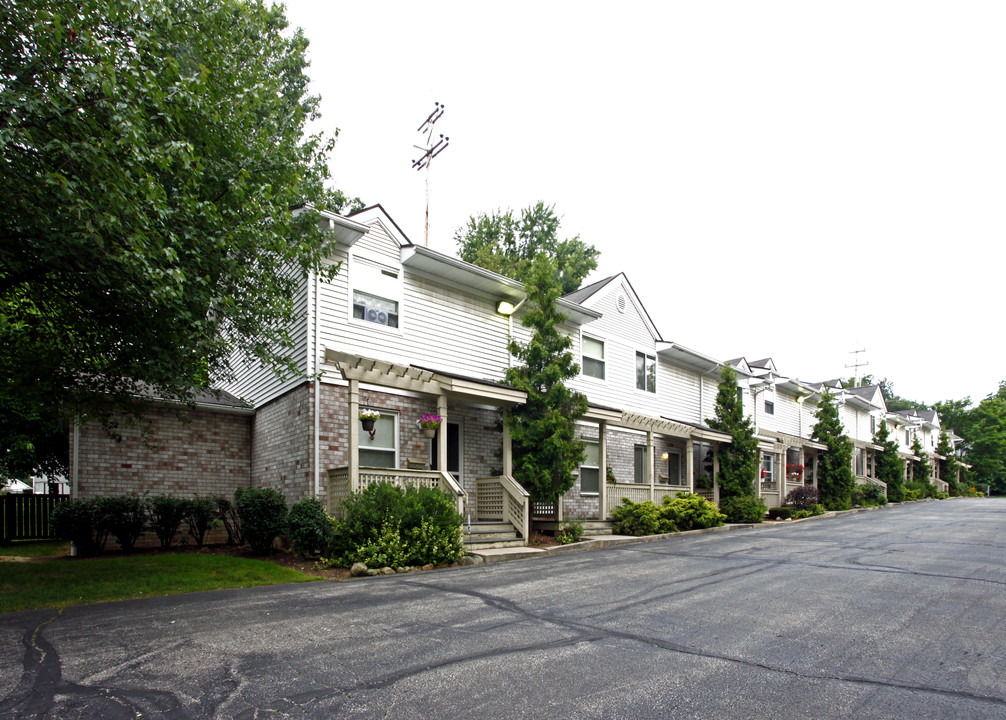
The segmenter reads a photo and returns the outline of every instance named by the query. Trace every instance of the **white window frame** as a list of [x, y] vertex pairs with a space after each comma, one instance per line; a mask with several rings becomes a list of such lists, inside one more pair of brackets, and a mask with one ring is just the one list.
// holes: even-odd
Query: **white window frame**
[[[580, 372], [581, 376], [592, 381], [602, 382], [606, 382], [606, 341], [602, 338], [591, 335], [585, 333], [581, 333], [580, 344], [581, 355]], [[586, 352], [584, 340], [589, 340], [600, 344], [602, 356], [599, 358], [592, 356], [588, 356]], [[585, 372], [586, 364], [585, 359], [590, 359], [601, 364], [601, 377], [589, 374]]]
[[[349, 280], [348, 289], [347, 316], [350, 323], [371, 329], [380, 327], [380, 331], [400, 334], [403, 328], [404, 304], [404, 273], [402, 268], [395, 268], [373, 259], [360, 256], [350, 255], [348, 274]], [[395, 303], [397, 310], [397, 326], [392, 326], [355, 317], [356, 292], [365, 294], [385, 302]]]
[[775, 458], [774, 454], [765, 452], [762, 456], [759, 475], [760, 475], [760, 482], [765, 483], [776, 483], [775, 470]]
[[[635, 351], [633, 369], [635, 388], [637, 392], [644, 392], [650, 395], [656, 395], [657, 389], [657, 359], [655, 354], [651, 354], [647, 351], [640, 351]], [[636, 374], [637, 368], [637, 362], [641, 355], [644, 360], [643, 370], [644, 374], [644, 387], [640, 389], [638, 375]], [[652, 359], [653, 371], [653, 389], [651, 390], [645, 387], [648, 378], [646, 362]]]
[[[358, 461], [361, 466], [365, 466], [361, 459], [360, 454], [361, 450], [367, 450], [383, 452], [390, 452], [393, 456], [393, 463], [390, 467], [394, 469], [399, 467], [400, 423], [399, 413], [396, 411], [377, 409], [382, 417], [391, 417], [394, 429], [392, 443], [390, 448], [367, 446], [359, 444], [357, 450]], [[361, 434], [367, 432], [361, 429]]]

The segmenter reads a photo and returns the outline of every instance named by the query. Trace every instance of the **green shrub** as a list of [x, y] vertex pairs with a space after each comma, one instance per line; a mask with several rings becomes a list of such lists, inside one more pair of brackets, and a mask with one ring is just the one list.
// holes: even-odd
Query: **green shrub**
[[146, 525], [146, 510], [145, 503], [136, 493], [102, 498], [97, 499], [97, 513], [107, 528], [110, 535], [114, 537], [124, 552], [131, 552], [138, 538], [142, 535]]
[[275, 539], [284, 531], [287, 512], [286, 502], [282, 494], [270, 488], [258, 487], [250, 487], [236, 489], [234, 505], [243, 537], [255, 554], [266, 554], [271, 550]]
[[726, 521], [726, 516], [719, 511], [714, 503], [699, 495], [686, 492], [681, 492], [676, 497], [665, 496], [659, 508], [662, 518], [678, 530], [683, 531], [720, 526]]
[[873, 484], [866, 484], [864, 485], [858, 485], [853, 489], [852, 496], [852, 505], [857, 506], [866, 507], [887, 505], [888, 500], [881, 487]]
[[904, 497], [903, 499], [906, 501], [912, 501], [920, 499], [923, 491], [913, 488], [905, 486], [903, 489]]
[[824, 501], [824, 504], [827, 509], [833, 511], [842, 511], [851, 509], [852, 506], [850, 497], [837, 497]]
[[243, 545], [244, 539], [241, 530], [240, 523], [235, 504], [231, 502], [228, 498], [221, 496], [214, 496], [212, 499], [216, 506], [216, 516], [222, 523], [227, 533], [227, 545]]
[[816, 487], [806, 485], [794, 489], [787, 494], [784, 505], [793, 507], [800, 510], [807, 510], [819, 500], [819, 493]]
[[287, 525], [291, 541], [295, 550], [305, 557], [317, 557], [328, 554], [333, 536], [332, 524], [320, 501], [315, 498], [305, 498], [293, 504], [287, 516]]
[[569, 519], [562, 522], [559, 533], [556, 536], [556, 540], [563, 545], [577, 542], [581, 540], [583, 536], [584, 530], [582, 521], [575, 519]]
[[[374, 483], [358, 493], [353, 493], [343, 501], [344, 518], [336, 523], [332, 549], [334, 563], [349, 565], [355, 562], [393, 566], [405, 563], [412, 565], [453, 562], [464, 553], [460, 530], [463, 520], [449, 495], [435, 488], [402, 488], [386, 483]], [[379, 562], [383, 559], [395, 562]]]
[[150, 527], [158, 537], [162, 549], [170, 547], [179, 528], [184, 520], [186, 509], [186, 503], [184, 499], [166, 495], [160, 495], [149, 498], [146, 502], [146, 510]]
[[184, 517], [189, 533], [197, 547], [203, 547], [206, 533], [218, 516], [218, 502], [212, 498], [197, 497], [185, 499], [183, 507]]
[[820, 504], [815, 504], [810, 507], [811, 516], [817, 516], [825, 514], [827, 510], [824, 505]]
[[96, 554], [104, 548], [108, 535], [108, 530], [97, 513], [97, 501], [93, 499], [72, 499], [60, 503], [53, 509], [50, 520], [54, 535], [58, 538], [72, 542], [80, 555], [88, 556]]
[[770, 519], [777, 520], [786, 520], [792, 517], [794, 509], [790, 507], [773, 507], [768, 509], [768, 515]]
[[911, 499], [932, 498], [936, 498], [936, 488], [935, 484], [922, 480], [916, 480], [905, 485], [906, 495], [908, 495], [909, 491], [913, 491], [912, 495], [916, 495]]
[[763, 500], [757, 496], [737, 496], [721, 499], [720, 504], [720, 510], [727, 518], [726, 522], [735, 523], [759, 523], [763, 521], [767, 508]]
[[612, 510], [613, 530], [615, 534], [638, 536], [651, 535], [666, 532], [673, 532], [677, 529], [670, 525], [668, 521], [661, 517], [659, 509], [650, 501], [638, 503], [633, 502], [627, 498], [623, 498], [621, 504]]
[[946, 492], [937, 492], [936, 495], [936, 499], [948, 499], [950, 496], [950, 494]]

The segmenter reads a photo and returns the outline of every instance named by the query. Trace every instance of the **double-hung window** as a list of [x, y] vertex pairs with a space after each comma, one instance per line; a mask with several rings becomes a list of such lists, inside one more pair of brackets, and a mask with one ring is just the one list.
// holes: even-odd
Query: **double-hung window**
[[762, 456], [761, 477], [761, 481], [764, 483], [775, 483], [774, 466], [774, 455], [765, 452]]
[[585, 454], [585, 458], [580, 467], [580, 490], [581, 494], [597, 494], [599, 491], [600, 475], [599, 470], [599, 447], [597, 442], [585, 442], [584, 446]]
[[369, 432], [360, 430], [359, 439], [359, 464], [364, 467], [380, 467], [393, 468], [397, 466], [397, 415], [382, 413], [375, 423], [373, 431]]
[[603, 380], [605, 377], [605, 366], [604, 341], [583, 335], [581, 340], [582, 352], [582, 356], [581, 371], [583, 375]]
[[352, 303], [352, 315], [355, 319], [393, 328], [399, 328], [401, 286], [398, 272], [361, 259], [354, 259], [350, 276], [353, 282]]
[[641, 352], [636, 352], [636, 389], [648, 392], [655, 393], [656, 377], [656, 360], [655, 356], [646, 354]]

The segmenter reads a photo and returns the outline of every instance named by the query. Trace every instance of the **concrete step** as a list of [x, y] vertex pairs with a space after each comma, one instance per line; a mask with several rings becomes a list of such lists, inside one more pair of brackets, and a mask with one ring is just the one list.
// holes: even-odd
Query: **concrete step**
[[466, 536], [464, 540], [464, 547], [466, 552], [470, 553], [485, 550], [505, 548], [520, 548], [525, 546], [525, 542], [522, 539], [515, 537], [508, 539], [489, 540]]

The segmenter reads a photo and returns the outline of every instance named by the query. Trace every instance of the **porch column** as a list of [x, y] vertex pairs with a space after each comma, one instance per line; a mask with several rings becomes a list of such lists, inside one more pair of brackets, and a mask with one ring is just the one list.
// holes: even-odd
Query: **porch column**
[[606, 439], [606, 421], [601, 420], [598, 424], [598, 452], [599, 474], [599, 520], [603, 520], [607, 519], [607, 493], [606, 489], [607, 483]]
[[720, 496], [720, 490], [718, 481], [719, 469], [719, 448], [720, 444], [717, 442], [712, 445], [713, 451], [713, 500], [717, 507], [719, 506]]
[[694, 456], [694, 440], [689, 437], [685, 443], [686, 465], [686, 473], [687, 475], [685, 484], [689, 486], [689, 491], [694, 493], [695, 489]]
[[350, 489], [354, 491], [359, 491], [359, 434], [360, 430], [359, 409], [359, 380], [349, 380], [349, 437], [348, 462]]
[[784, 503], [786, 494], [786, 473], [785, 471], [786, 451], [784, 446], [782, 452], [776, 454], [776, 480], [779, 496], [779, 503], [780, 507]]
[[504, 420], [503, 427], [503, 435], [502, 440], [503, 444], [502, 453], [502, 463], [503, 474], [507, 476], [512, 476], [513, 472], [512, 459], [512, 440], [509, 428]]
[[820, 451], [816, 451], [813, 457], [813, 463], [814, 471], [813, 475], [814, 479], [813, 483], [813, 487], [817, 488], [819, 481], [819, 465]]
[[646, 464], [645, 468], [646, 474], [643, 478], [649, 483], [650, 489], [650, 501], [655, 503], [654, 468], [654, 456], [653, 431], [647, 431], [646, 439]]
[[[437, 399], [437, 413], [441, 418], [441, 423], [437, 433], [437, 447], [438, 451], [437, 455], [437, 470], [447, 472], [447, 398], [443, 395], [439, 395]], [[463, 463], [463, 459], [459, 458], [459, 462]]]

